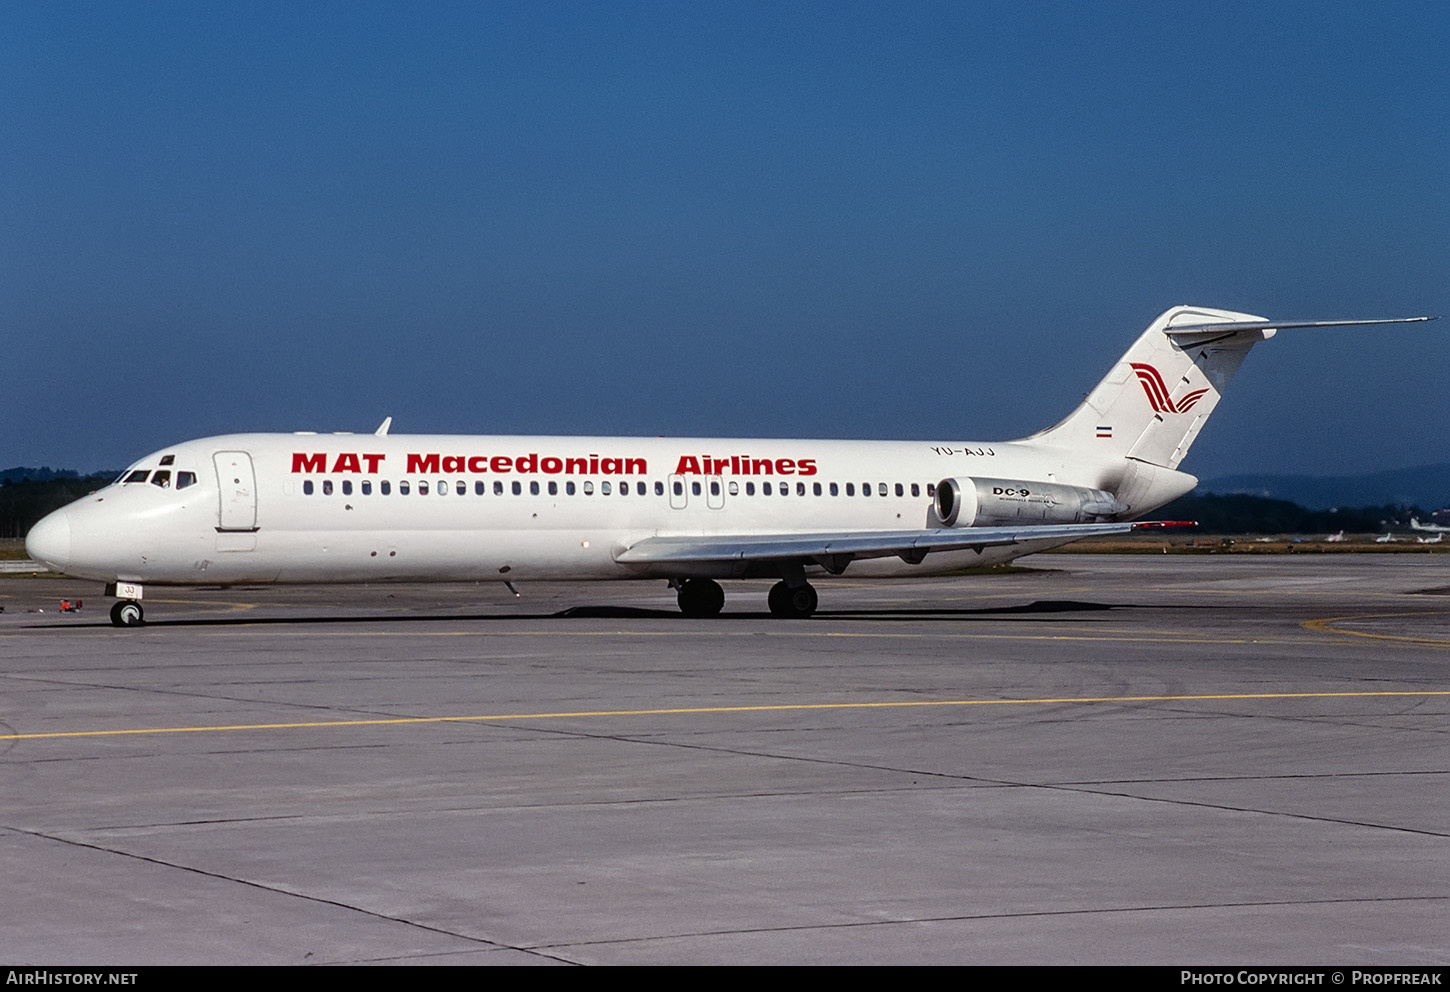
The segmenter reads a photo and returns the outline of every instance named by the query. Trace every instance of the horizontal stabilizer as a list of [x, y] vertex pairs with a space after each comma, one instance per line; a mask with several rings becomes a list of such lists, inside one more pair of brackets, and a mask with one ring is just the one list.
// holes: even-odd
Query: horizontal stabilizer
[[1250, 321], [1205, 323], [1167, 326], [1163, 331], [1170, 336], [1191, 335], [1206, 333], [1232, 333], [1236, 332], [1353, 326], [1423, 322], [1438, 319], [1438, 316], [1416, 316], [1414, 317], [1359, 320], [1303, 321]]

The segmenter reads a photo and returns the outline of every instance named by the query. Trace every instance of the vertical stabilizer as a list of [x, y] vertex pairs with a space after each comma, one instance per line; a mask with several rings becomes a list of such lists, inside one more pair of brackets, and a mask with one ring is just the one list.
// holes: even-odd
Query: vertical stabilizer
[[[1275, 333], [1263, 318], [1248, 314], [1181, 305], [1159, 316], [1073, 413], [1056, 426], [1025, 439], [1028, 444], [1069, 449], [1106, 462], [1127, 458], [1174, 470], [1218, 404], [1223, 391], [1251, 347]], [[1245, 330], [1243, 324], [1261, 325]]]

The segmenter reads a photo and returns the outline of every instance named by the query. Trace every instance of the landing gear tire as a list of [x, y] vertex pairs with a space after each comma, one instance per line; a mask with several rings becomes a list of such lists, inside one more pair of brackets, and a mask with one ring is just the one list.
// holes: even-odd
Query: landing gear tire
[[113, 625], [119, 627], [131, 627], [144, 625], [144, 612], [140, 603], [128, 600], [123, 600], [113, 604], [110, 613], [110, 618]]
[[816, 611], [818, 604], [817, 592], [808, 583], [792, 589], [784, 580], [773, 585], [768, 595], [768, 605], [771, 613], [777, 617], [790, 618], [807, 618]]
[[677, 599], [680, 609], [687, 616], [696, 617], [714, 616], [720, 613], [725, 601], [725, 594], [719, 584], [712, 580], [699, 578], [685, 580], [680, 584]]

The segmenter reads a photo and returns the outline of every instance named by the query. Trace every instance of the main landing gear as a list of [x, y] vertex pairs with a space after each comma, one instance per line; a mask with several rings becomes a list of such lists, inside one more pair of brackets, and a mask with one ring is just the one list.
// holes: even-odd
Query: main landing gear
[[144, 625], [144, 613], [141, 603], [131, 600], [121, 600], [112, 605], [110, 612], [110, 618], [113, 625], [119, 627], [131, 627]]
[[818, 604], [817, 593], [809, 583], [803, 583], [793, 588], [783, 580], [773, 586], [768, 595], [768, 605], [772, 615], [784, 618], [807, 618], [816, 611]]
[[681, 610], [686, 616], [695, 617], [713, 616], [719, 614], [723, 607], [725, 599], [724, 591], [714, 580], [703, 578], [684, 579], [678, 583], [677, 601]]
[[[718, 615], [722, 610], [725, 599], [724, 591], [717, 582], [706, 578], [693, 578], [675, 581], [680, 610], [688, 617], [705, 617]], [[819, 605], [816, 590], [803, 580], [793, 587], [783, 580], [772, 586], [768, 596], [768, 605], [772, 615], [782, 618], [805, 618], [813, 614]]]

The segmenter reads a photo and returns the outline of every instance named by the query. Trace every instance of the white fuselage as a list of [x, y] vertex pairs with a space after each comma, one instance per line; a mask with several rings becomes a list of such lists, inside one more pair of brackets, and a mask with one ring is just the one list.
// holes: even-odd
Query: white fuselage
[[[995, 443], [342, 434], [240, 434], [190, 441], [153, 453], [132, 466], [116, 483], [41, 521], [28, 540], [32, 556], [70, 574], [110, 582], [189, 584], [718, 577], [772, 574], [748, 562], [627, 565], [615, 556], [644, 538], [683, 535], [733, 535], [912, 530], [934, 526], [932, 492], [943, 477], [983, 476], [1112, 488], [1112, 465], [1074, 452], [1020, 442]], [[934, 553], [915, 565], [894, 556], [854, 562], [850, 574], [922, 575], [1005, 560], [1066, 542], [1046, 539], [1004, 547]]]

